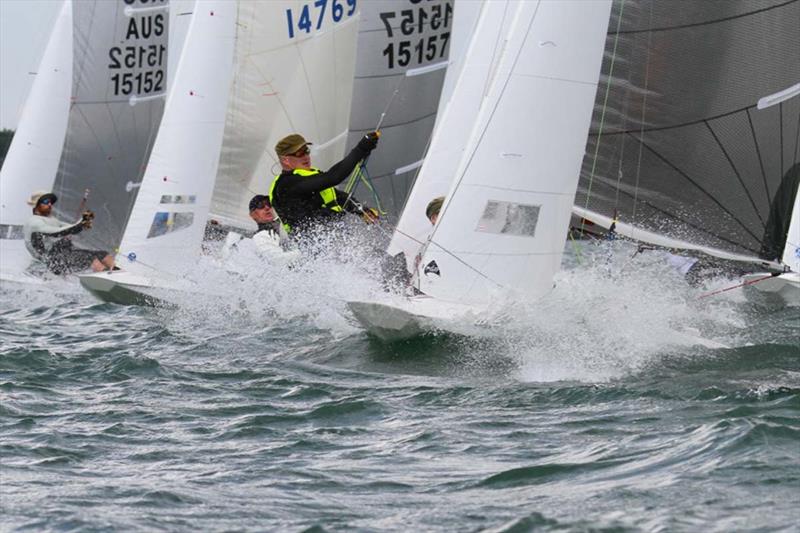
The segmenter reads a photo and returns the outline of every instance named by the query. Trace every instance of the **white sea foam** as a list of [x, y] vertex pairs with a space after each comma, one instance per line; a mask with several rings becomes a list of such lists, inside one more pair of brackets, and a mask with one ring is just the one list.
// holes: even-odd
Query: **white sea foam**
[[[622, 243], [582, 244], [580, 254], [568, 245], [564, 270], [557, 275], [554, 291], [539, 301], [525, 302], [497, 299], [484, 315], [466, 321], [446, 324], [448, 332], [462, 335], [464, 339], [453, 344], [467, 364], [491, 365], [494, 360], [516, 361], [520, 379], [532, 381], [583, 380], [595, 382], [614, 378], [639, 369], [663, 357], [681, 354], [691, 358], [709, 349], [701, 344], [707, 340], [731, 346], [744, 344], [747, 321], [741, 312], [741, 295], [725, 293], [702, 300], [699, 296], [734, 282], [726, 279], [712, 280], [702, 288], [689, 287], [682, 275], [656, 254], [640, 254], [631, 259], [635, 249]], [[169, 311], [170, 321], [179, 327], [211, 329], [220, 333], [241, 331], [249, 334], [284, 325], [309, 327], [324, 331], [332, 340], [363, 333], [353, 323], [346, 307], [346, 300], [375, 298], [381, 292], [380, 271], [375, 232], [356, 224], [337, 232], [321, 234], [313, 246], [305, 248], [303, 258], [291, 266], [271, 264], [243, 246], [222, 265], [215, 259], [206, 258], [187, 274], [187, 283], [201, 289], [178, 302], [178, 311]]]

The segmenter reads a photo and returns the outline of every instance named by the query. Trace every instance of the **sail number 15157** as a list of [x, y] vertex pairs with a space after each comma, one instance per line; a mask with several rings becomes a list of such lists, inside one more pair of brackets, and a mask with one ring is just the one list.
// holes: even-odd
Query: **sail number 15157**
[[312, 29], [317, 30], [321, 29], [326, 18], [326, 14], [330, 12], [330, 19], [336, 24], [346, 17], [350, 17], [355, 13], [357, 6], [357, 0], [314, 0], [313, 4], [306, 4], [296, 10], [287, 8], [286, 12], [288, 28], [288, 35], [290, 39], [295, 37], [295, 32], [299, 33], [301, 32], [310, 33]]

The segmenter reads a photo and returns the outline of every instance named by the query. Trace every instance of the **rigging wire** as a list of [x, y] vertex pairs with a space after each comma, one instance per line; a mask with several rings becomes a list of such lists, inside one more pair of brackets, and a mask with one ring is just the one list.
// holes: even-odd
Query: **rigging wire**
[[[625, 0], [622, 0], [620, 4], [620, 11], [618, 17], [610, 63], [603, 103], [601, 109], [600, 123], [592, 163], [584, 208], [588, 210], [588, 206], [591, 195], [592, 186], [599, 157], [599, 152], [604, 125], [606, 112], [608, 108], [608, 102], [612, 81], [615, 62], [616, 62], [620, 31], [625, 5]], [[584, 230], [585, 223], [581, 222], [581, 230]]]
[[776, 272], [751, 280], [731, 286], [718, 290], [713, 291], [705, 294], [698, 297], [698, 299], [703, 299], [725, 292], [738, 288], [746, 286], [753, 285], [760, 282], [780, 275], [780, 272]]
[[[646, 120], [650, 75], [652, 44], [653, 31], [648, 31], [647, 56], [645, 63], [645, 73], [644, 88], [642, 102], [642, 110], [640, 120], [640, 137], [644, 140], [644, 132]], [[637, 219], [637, 209], [639, 204], [638, 200], [643, 154], [643, 144], [639, 143], [638, 148], [635, 185], [633, 206], [630, 220], [634, 223]], [[652, 27], [654, 4], [650, 3], [648, 23], [648, 28]], [[618, 180], [617, 189], [617, 202], [619, 197], [620, 184]], [[614, 211], [620, 206], [617, 204]], [[622, 164], [622, 159], [619, 163]]]
[[[360, 182], [364, 182], [373, 194], [378, 204], [379, 211], [383, 211], [373, 185], [368, 180], [368, 173], [365, 179], [362, 170], [366, 171], [366, 166], [371, 154], [368, 154], [356, 167], [351, 174], [345, 189], [348, 195], [342, 207], [349, 202], [357, 204], [351, 199]], [[380, 128], [389, 110], [396, 98], [407, 77], [407, 72], [404, 72], [396, 86], [385, 107], [379, 116], [377, 123], [373, 131], [380, 135]], [[356, 206], [363, 212], [361, 206]]]

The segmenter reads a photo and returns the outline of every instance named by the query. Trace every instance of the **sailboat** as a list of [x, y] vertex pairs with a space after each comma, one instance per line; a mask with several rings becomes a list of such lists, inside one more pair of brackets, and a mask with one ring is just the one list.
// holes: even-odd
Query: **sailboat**
[[301, 131], [314, 142], [315, 164], [332, 165], [344, 152], [352, 88], [358, 14], [355, 1], [341, 5], [341, 12], [300, 5], [295, 1], [253, 2], [201, 1], [197, 3], [165, 114], [134, 211], [126, 229], [118, 256], [122, 271], [82, 275], [81, 284], [100, 299], [125, 304], [168, 302], [175, 292], [210, 294], [214, 289], [186, 280], [186, 273], [200, 258], [207, 219], [236, 230], [253, 225], [248, 216], [248, 201], [255, 193], [265, 193], [278, 167], [273, 148], [276, 141], [291, 131]]
[[755, 272], [745, 277], [745, 283], [800, 301], [800, 217], [797, 190], [800, 156], [800, 3], [775, 0], [686, 4], [680, 11], [660, 1], [615, 2], [611, 28], [607, 38], [601, 89], [598, 94], [574, 209], [576, 215], [633, 240], [695, 256], [735, 263]]
[[[459, 79], [408, 202], [397, 230], [408, 244], [421, 239], [403, 228], [406, 216], [424, 219], [424, 209], [434, 188], [427, 185], [427, 179], [450, 183], [440, 216], [412, 266], [421, 295], [397, 301], [354, 301], [347, 304], [356, 319], [370, 332], [384, 339], [403, 338], [446, 325], [446, 321], [480, 315], [496, 301], [514, 298], [534, 299], [544, 297], [553, 287], [553, 276], [559, 269], [597, 87], [611, 1], [491, 2], [484, 5]], [[444, 138], [457, 132], [444, 124], [462, 119], [478, 106], [472, 120], [461, 124], [470, 131], [465, 148], [447, 144]], [[455, 172], [448, 175], [452, 157], [458, 160]], [[443, 169], [427, 175], [427, 168]], [[452, 149], [440, 151], [439, 143]]]
[[[3, 201], [2, 224], [11, 228], [19, 227], [31, 215], [24, 201], [33, 189], [52, 190], [58, 197], [54, 215], [64, 220], [77, 219], [83, 208], [91, 208], [96, 215], [94, 228], [73, 240], [92, 248], [112, 250], [119, 245], [125, 220], [136, 197], [138, 183], [160, 122], [166, 85], [169, 29], [168, 2], [146, 7], [119, 2], [88, 0], [68, 0], [63, 5], [47, 48], [24, 115], [0, 177]], [[9, 230], [12, 238], [9, 268], [13, 273], [31, 261], [17, 230]]]

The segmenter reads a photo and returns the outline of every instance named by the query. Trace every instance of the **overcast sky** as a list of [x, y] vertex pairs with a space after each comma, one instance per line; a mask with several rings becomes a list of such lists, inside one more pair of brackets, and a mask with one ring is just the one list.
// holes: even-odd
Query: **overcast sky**
[[62, 0], [0, 0], [0, 128], [15, 129], [34, 76], [29, 73], [36, 71], [60, 7]]

